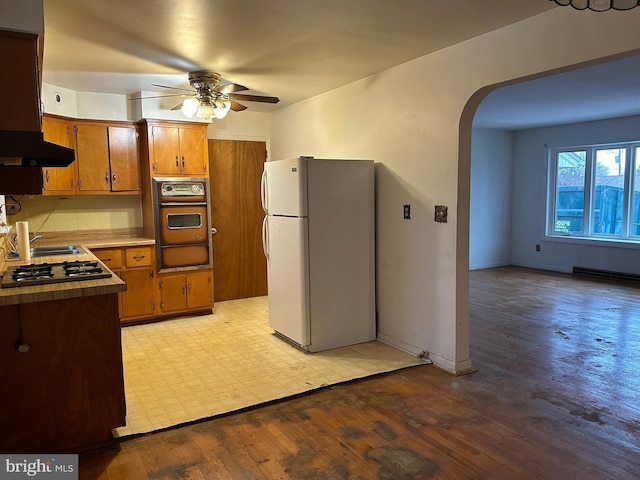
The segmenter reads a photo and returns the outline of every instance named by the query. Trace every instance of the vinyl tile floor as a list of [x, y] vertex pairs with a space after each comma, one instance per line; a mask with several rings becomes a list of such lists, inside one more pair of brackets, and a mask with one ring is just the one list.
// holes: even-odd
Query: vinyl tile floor
[[377, 341], [310, 354], [294, 347], [274, 334], [268, 323], [268, 303], [266, 296], [215, 303], [214, 314], [179, 318], [156, 323], [122, 328], [122, 336], [125, 388], [127, 410], [126, 425], [115, 430], [113, 435], [121, 437], [154, 431], [235, 411], [346, 381], [417, 365], [424, 363], [415, 357]]

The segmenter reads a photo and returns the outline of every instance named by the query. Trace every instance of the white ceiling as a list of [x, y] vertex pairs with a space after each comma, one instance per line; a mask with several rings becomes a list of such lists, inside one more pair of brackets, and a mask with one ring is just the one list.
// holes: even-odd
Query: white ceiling
[[515, 130], [619, 117], [640, 114], [640, 57], [636, 56], [516, 84], [501, 88], [489, 94], [480, 105], [474, 118], [474, 126]]
[[[102, 93], [131, 94], [142, 91], [169, 94], [171, 90], [153, 87], [151, 83], [188, 88], [188, 71], [208, 69], [221, 73], [224, 81], [249, 86], [249, 94], [277, 96], [281, 101], [276, 105], [248, 102], [249, 110], [267, 112], [325, 92], [473, 37], [558, 7], [547, 0], [251, 0], [43, 0], [45, 17], [45, 36], [43, 70], [43, 82], [77, 91]], [[598, 77], [575, 74], [512, 86], [493, 93], [481, 106], [476, 121], [477, 125], [501, 128], [526, 128], [525, 119], [543, 124], [586, 109], [593, 115], [593, 107], [586, 108], [594, 90], [608, 92], [608, 98], [599, 102], [617, 110], [628, 103], [627, 87], [637, 88], [637, 82], [619, 83], [629, 75], [611, 75], [612, 70], [594, 68], [590, 71]], [[533, 104], [538, 110], [522, 113]], [[572, 105], [560, 103], [577, 97]], [[575, 85], [580, 88], [567, 87], [568, 78]]]
[[43, 82], [78, 91], [124, 94], [146, 91], [171, 92], [151, 87], [152, 83], [189, 88], [187, 72], [206, 68], [221, 73], [224, 80], [250, 87], [249, 93], [276, 96], [282, 100], [276, 107], [253, 103], [248, 104], [250, 110], [267, 111], [311, 97], [470, 38], [549, 10], [554, 4], [546, 0], [317, 0], [118, 0], [98, 1], [76, 0], [44, 0], [45, 30]]

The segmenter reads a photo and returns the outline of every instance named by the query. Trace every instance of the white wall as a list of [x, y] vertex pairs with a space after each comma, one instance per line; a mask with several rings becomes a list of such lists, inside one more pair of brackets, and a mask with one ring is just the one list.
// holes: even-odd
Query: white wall
[[471, 182], [470, 191], [470, 219], [469, 234], [470, 238], [469, 259], [470, 270], [510, 265], [512, 183], [513, 133], [509, 131], [479, 128], [474, 128], [472, 134]]
[[[565, 146], [640, 140], [640, 116], [518, 131], [515, 135], [514, 176], [514, 205], [512, 247], [512, 263], [516, 265], [570, 273], [573, 266], [578, 266], [625, 272], [640, 273], [640, 245], [632, 244], [623, 245], [600, 241], [574, 239], [569, 241], [545, 238], [547, 179], [547, 150], [545, 146]], [[540, 252], [535, 251], [535, 244], [541, 244]]]
[[[326, 157], [371, 158], [377, 162], [377, 302], [380, 339], [413, 353], [427, 352], [436, 365], [454, 372], [464, 372], [472, 368], [468, 348], [469, 186], [471, 156], [471, 122], [476, 106], [490, 90], [485, 87], [640, 48], [640, 38], [635, 34], [640, 18], [640, 11], [595, 13], [559, 7], [543, 14], [410, 62], [319, 96], [276, 111], [270, 115], [272, 158], [284, 158], [303, 154]], [[434, 223], [433, 209], [436, 204], [448, 205], [449, 223]], [[402, 206], [405, 202], [412, 204], [413, 220], [402, 220]], [[391, 98], [392, 108], [380, 101]]]

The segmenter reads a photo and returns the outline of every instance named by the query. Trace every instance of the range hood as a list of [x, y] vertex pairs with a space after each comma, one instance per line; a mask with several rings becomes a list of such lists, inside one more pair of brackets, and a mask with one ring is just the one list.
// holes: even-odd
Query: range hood
[[[39, 67], [41, 59], [39, 37], [35, 34], [0, 29], [0, 59], [4, 65], [11, 65], [11, 75], [0, 74], [0, 91], [12, 92], [3, 103], [3, 111], [0, 117], [0, 176], [8, 177], [10, 173], [17, 178], [4, 181], [9, 186], [16, 183], [22, 175], [35, 178], [41, 175], [41, 169], [51, 167], [65, 167], [75, 160], [74, 150], [45, 141], [41, 128], [40, 74]], [[1, 193], [9, 193], [5, 190]]]
[[65, 167], [72, 163], [76, 157], [73, 149], [54, 144], [44, 141], [43, 132], [25, 131], [0, 130], [0, 165], [9, 166], [36, 167]]

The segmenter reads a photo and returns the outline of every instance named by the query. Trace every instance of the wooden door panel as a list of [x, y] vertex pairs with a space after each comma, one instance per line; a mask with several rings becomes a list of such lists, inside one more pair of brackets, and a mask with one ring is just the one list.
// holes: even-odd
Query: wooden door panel
[[135, 191], [140, 189], [140, 174], [138, 157], [137, 138], [137, 132], [135, 126], [127, 127], [118, 127], [108, 126], [111, 175], [111, 191]]
[[160, 175], [176, 175], [180, 173], [179, 154], [179, 131], [177, 127], [168, 127], [152, 126], [153, 144], [153, 152], [152, 167], [155, 174]]
[[207, 170], [206, 166], [208, 162], [206, 147], [206, 130], [198, 128], [181, 128], [180, 134], [181, 173], [185, 175], [201, 175], [206, 174]]
[[84, 192], [110, 191], [110, 184], [109, 153], [107, 132], [107, 128], [102, 125], [94, 125], [74, 124], [74, 130], [76, 141], [76, 160], [78, 169], [79, 185], [79, 191]]
[[122, 316], [124, 320], [131, 317], [152, 316], [155, 312], [155, 305], [154, 290], [152, 284], [152, 268], [124, 270], [118, 275], [127, 285], [127, 290], [121, 293], [122, 309]]
[[186, 287], [186, 279], [184, 275], [178, 275], [174, 276], [163, 276], [160, 280], [161, 284], [160, 291], [160, 308], [163, 313], [185, 310], [187, 306]]
[[189, 274], [187, 277], [188, 309], [209, 308], [212, 306], [213, 296], [213, 291], [212, 272], [199, 273]]
[[217, 301], [266, 295], [267, 291], [266, 261], [262, 248], [261, 229], [264, 216], [260, 201], [260, 182], [266, 155], [266, 142], [222, 140], [209, 140], [211, 203], [212, 224], [219, 232], [213, 236], [214, 268], [214, 275], [217, 280], [214, 299]]
[[[67, 167], [43, 168], [43, 180], [44, 194], [70, 194], [74, 193], [75, 173], [76, 166], [74, 162]], [[73, 148], [72, 139], [70, 133], [70, 121], [46, 116], [43, 116], [42, 123], [43, 136], [45, 141], [70, 148]]]

